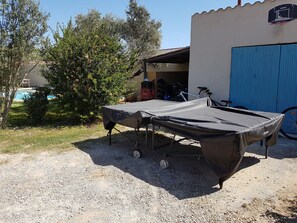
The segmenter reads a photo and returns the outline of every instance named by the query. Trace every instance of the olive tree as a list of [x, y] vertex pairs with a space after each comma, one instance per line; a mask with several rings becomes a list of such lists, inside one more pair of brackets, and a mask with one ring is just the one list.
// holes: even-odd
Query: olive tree
[[22, 78], [20, 71], [20, 68], [25, 65], [30, 54], [35, 51], [41, 42], [43, 34], [46, 32], [47, 28], [46, 22], [49, 15], [39, 10], [39, 2], [32, 0], [0, 0], [0, 127], [6, 127], [8, 115], [10, 109], [17, 89], [21, 82]]
[[160, 48], [161, 40], [161, 32], [160, 30], [161, 26], [161, 22], [156, 20], [152, 19], [149, 12], [144, 6], [138, 5], [137, 0], [130, 0], [128, 8], [126, 11], [126, 20], [124, 24], [123, 31], [123, 37], [128, 47], [132, 51], [136, 51], [138, 56], [139, 60], [141, 60], [148, 56], [150, 56], [156, 52]]

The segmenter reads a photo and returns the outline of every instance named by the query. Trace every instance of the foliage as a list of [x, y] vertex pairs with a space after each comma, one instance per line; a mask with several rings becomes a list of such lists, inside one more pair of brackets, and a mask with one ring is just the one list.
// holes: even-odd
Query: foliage
[[18, 70], [27, 62], [26, 59], [30, 58], [31, 53], [36, 53], [36, 48], [41, 42], [43, 34], [46, 32], [47, 27], [46, 22], [48, 17], [49, 16], [39, 10], [39, 3], [33, 0], [0, 0], [0, 17], [1, 21], [0, 28], [0, 88], [1, 95], [0, 114], [0, 127], [5, 127], [7, 120], [9, 111], [18, 86], [23, 78]]
[[102, 17], [100, 13], [97, 10], [93, 9], [86, 14], [87, 15], [79, 14], [75, 17], [76, 26], [76, 30], [83, 31], [90, 31], [96, 29], [104, 28], [105, 32], [111, 36], [121, 37], [122, 29], [124, 22], [123, 20], [116, 17], [110, 14], [105, 15], [107, 16]]
[[102, 26], [104, 26], [108, 34], [114, 36], [120, 36], [123, 42], [130, 52], [136, 53], [139, 61], [153, 54], [160, 48], [161, 40], [161, 33], [160, 29], [162, 25], [160, 21], [157, 21], [151, 18], [150, 14], [147, 9], [143, 6], [138, 5], [137, 0], [129, 0], [129, 5], [126, 11], [126, 20], [117, 18], [110, 14], [103, 17], [101, 15], [99, 12], [93, 9], [88, 12], [88, 14], [84, 15], [80, 14], [76, 16], [77, 29], [81, 30], [84, 29], [85, 31]]
[[39, 88], [32, 94], [31, 94], [24, 99], [24, 106], [25, 104], [27, 114], [30, 120], [33, 124], [41, 124], [43, 120], [48, 109], [47, 104], [48, 106], [48, 101], [47, 96], [49, 95], [50, 91], [48, 88], [41, 88], [43, 87]]
[[131, 70], [131, 64], [134, 60], [132, 55], [127, 53], [121, 43], [120, 39], [116, 36], [111, 36], [105, 26], [101, 24], [87, 30], [86, 24], [82, 25], [81, 21], [73, 23], [71, 20], [66, 27], [62, 27], [54, 33], [54, 44], [46, 46], [44, 58], [47, 64], [47, 67], [43, 74], [48, 81], [50, 86], [53, 87], [53, 94], [56, 95], [58, 102], [66, 109], [78, 114], [83, 118], [88, 120], [97, 116], [100, 112], [101, 106], [117, 102], [120, 97], [126, 94], [129, 89], [127, 81]]
[[161, 40], [161, 31], [160, 33], [161, 23], [153, 19], [151, 19], [150, 14], [144, 6], [140, 6], [137, 4], [137, 0], [130, 0], [128, 10], [126, 10], [126, 15], [127, 17], [123, 29], [123, 38], [126, 42], [129, 49], [136, 52], [139, 59], [141, 60], [153, 54], [160, 48]]
[[135, 54], [137, 59], [133, 65], [134, 71], [139, 68], [142, 64], [142, 60], [156, 53], [156, 51], [160, 48], [161, 40], [161, 22], [155, 20], [151, 18], [150, 14], [147, 9], [143, 6], [139, 6], [137, 0], [130, 0], [128, 8], [126, 11], [126, 19], [121, 19], [117, 18], [110, 14], [103, 17], [102, 18], [100, 13], [94, 9], [89, 11], [88, 15], [77, 15], [76, 17], [77, 29], [81, 30], [84, 29], [87, 31], [96, 27], [104, 26], [108, 34], [112, 36], [116, 36], [121, 38], [121, 41], [127, 49], [131, 54]]

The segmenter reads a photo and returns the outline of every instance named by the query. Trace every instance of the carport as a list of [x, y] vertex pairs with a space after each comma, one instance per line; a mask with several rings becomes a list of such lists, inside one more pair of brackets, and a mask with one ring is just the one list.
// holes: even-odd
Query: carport
[[179, 89], [186, 90], [188, 89], [188, 82], [190, 47], [184, 47], [175, 49], [163, 50], [164, 53], [148, 58], [144, 60], [144, 79], [152, 82], [152, 86], [154, 86], [155, 98], [164, 99], [165, 95], [175, 96]]

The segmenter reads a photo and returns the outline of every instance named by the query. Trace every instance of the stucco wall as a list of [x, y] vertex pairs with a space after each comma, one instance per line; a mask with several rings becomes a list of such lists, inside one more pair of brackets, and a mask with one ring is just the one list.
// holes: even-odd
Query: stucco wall
[[38, 67], [37, 65], [31, 73], [30, 71], [30, 73], [26, 78], [30, 79], [30, 82], [31, 86], [41, 87], [47, 85], [48, 83], [48, 81], [41, 75], [41, 71], [42, 67], [40, 64]]
[[252, 5], [247, 3], [244, 7], [237, 6], [234, 8], [228, 8], [224, 10], [213, 11], [192, 15], [191, 32], [191, 44], [189, 74], [189, 90], [193, 92], [197, 92], [197, 86], [206, 86], [212, 91], [214, 99], [225, 99], [229, 98], [231, 59], [231, 53], [232, 47], [275, 44], [286, 43], [297, 43], [297, 20], [295, 20], [281, 24], [268, 24], [268, 13], [270, 9], [282, 4], [296, 4], [296, 0], [267, 0], [262, 3], [258, 2]]
[[[25, 76], [25, 79], [29, 79], [30, 81], [30, 86], [33, 87], [40, 87], [44, 86], [48, 84], [48, 81], [41, 75], [41, 71], [43, 67], [43, 65], [42, 63], [37, 65], [35, 68], [35, 64], [31, 63], [21, 70], [20, 72], [23, 73], [21, 76]], [[28, 75], [27, 72], [30, 71], [30, 72]], [[34, 68], [33, 69], [33, 70], [30, 69]]]

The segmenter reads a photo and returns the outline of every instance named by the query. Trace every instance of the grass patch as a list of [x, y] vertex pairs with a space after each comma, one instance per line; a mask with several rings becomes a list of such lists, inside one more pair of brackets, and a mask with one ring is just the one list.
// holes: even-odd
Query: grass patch
[[44, 122], [41, 126], [31, 126], [26, 114], [24, 104], [21, 102], [15, 102], [12, 106], [9, 116], [9, 127], [0, 131], [0, 153], [8, 153], [12, 154], [17, 153], [32, 153], [42, 151], [66, 151], [75, 148], [73, 144], [77, 142], [83, 141], [88, 139], [99, 138], [106, 135], [107, 132], [101, 123], [86, 126], [79, 124], [79, 119], [71, 113], [58, 109], [57, 105], [52, 101], [49, 105], [49, 110], [46, 115]]
[[[48, 126], [63, 126], [76, 125], [80, 124], [80, 118], [76, 115], [70, 112], [64, 110], [58, 107], [58, 104], [54, 101], [56, 100], [51, 100], [48, 105], [48, 110], [45, 116], [44, 120], [42, 124], [43, 127]], [[9, 127], [26, 127], [31, 126], [31, 123], [27, 116], [26, 111], [26, 107], [25, 107], [23, 102], [14, 102], [9, 113], [8, 123]]]
[[10, 129], [0, 130], [0, 153], [30, 153], [42, 151], [56, 151], [60, 152], [69, 150], [75, 148], [73, 144], [80, 141], [93, 138], [98, 138], [106, 135], [106, 131], [101, 124], [97, 124], [89, 127], [80, 125], [82, 126], [56, 127], [49, 128], [37, 127], [31, 127], [19, 129]]
[[12, 105], [12, 106], [9, 113], [9, 126], [24, 126], [29, 125], [27, 115], [25, 111], [25, 108], [23, 102], [14, 102]]

